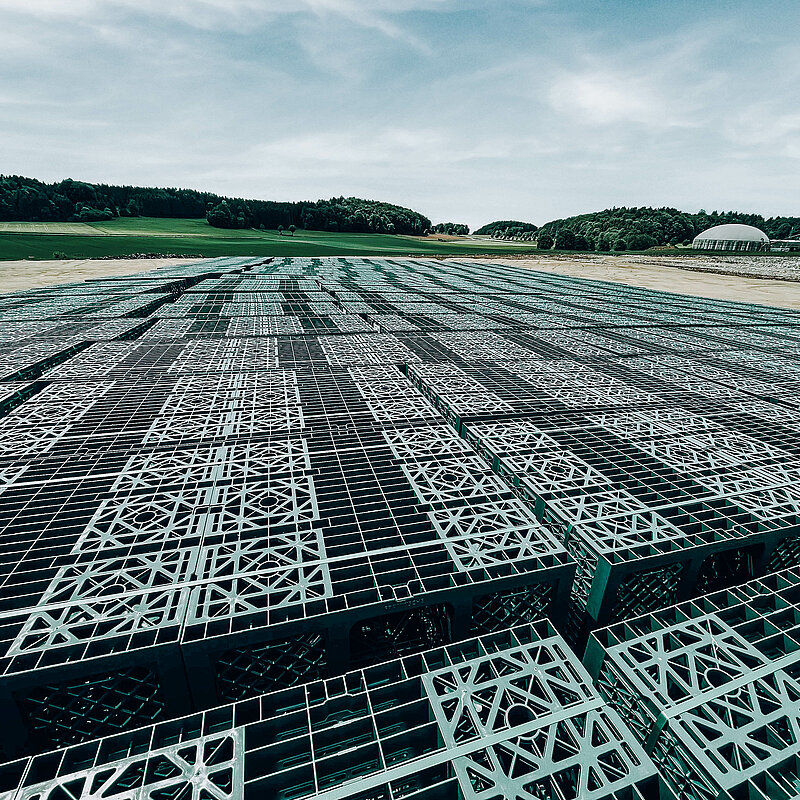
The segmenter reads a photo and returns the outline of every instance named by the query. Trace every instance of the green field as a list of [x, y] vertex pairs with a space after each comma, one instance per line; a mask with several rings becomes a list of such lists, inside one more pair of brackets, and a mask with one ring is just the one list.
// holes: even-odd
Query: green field
[[449, 241], [438, 240], [436, 236], [418, 237], [372, 234], [335, 233], [298, 230], [293, 236], [286, 233], [280, 235], [275, 231], [213, 229], [202, 219], [119, 218], [108, 222], [88, 223], [52, 223], [10, 222], [0, 223], [0, 260], [52, 259], [57, 251], [71, 258], [124, 257], [139, 253], [203, 256], [312, 256], [335, 255], [460, 255], [490, 253], [498, 254], [536, 250], [530, 243], [465, 238]]

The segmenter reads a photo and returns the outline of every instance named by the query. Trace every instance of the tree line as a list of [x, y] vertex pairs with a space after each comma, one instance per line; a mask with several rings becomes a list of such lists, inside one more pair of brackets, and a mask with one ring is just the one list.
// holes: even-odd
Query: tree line
[[281, 233], [286, 230], [293, 234], [298, 227], [308, 230], [336, 232], [377, 233], [421, 235], [427, 231], [431, 224], [429, 219], [418, 213], [406, 208], [382, 202], [350, 197], [339, 197], [312, 202], [284, 204], [291, 207], [290, 216], [295, 221], [286, 226], [280, 221], [276, 226], [271, 219], [265, 219], [260, 205], [264, 201], [222, 200], [207, 212], [207, 221], [213, 226], [223, 228], [275, 228]]
[[431, 228], [431, 221], [423, 215], [410, 209], [389, 203], [350, 197], [339, 197], [304, 204], [300, 216], [300, 227], [311, 230], [318, 230], [363, 233], [381, 233], [415, 235], [421, 235]]
[[291, 226], [315, 230], [420, 235], [431, 229], [431, 220], [413, 210], [386, 203], [356, 198], [339, 197], [326, 200], [299, 202], [284, 202], [230, 198], [211, 193], [187, 189], [122, 186], [89, 183], [70, 179], [49, 183], [26, 177], [0, 175], [0, 221], [89, 222], [108, 220], [118, 217], [206, 218], [212, 226], [224, 228], [260, 228], [290, 230]]
[[752, 225], [762, 230], [771, 238], [786, 238], [800, 233], [800, 217], [772, 217], [765, 219], [762, 215], [732, 211], [687, 213], [673, 208], [629, 207], [615, 207], [601, 211], [550, 221], [539, 229], [537, 243], [539, 249], [554, 249], [585, 251], [595, 250], [600, 251], [643, 250], [654, 247], [690, 244], [697, 234], [716, 225], [735, 223]]
[[510, 220], [505, 220], [501, 221], [496, 221], [483, 226], [475, 231], [475, 235], [487, 235], [493, 238], [527, 241], [535, 239], [538, 228], [536, 224]]
[[49, 184], [35, 179], [10, 175], [0, 175], [0, 221], [96, 221], [121, 217], [146, 216], [168, 218], [196, 218], [205, 216], [207, 209], [221, 198], [211, 193], [172, 188], [154, 188], [95, 184], [69, 179]]
[[449, 223], [438, 223], [429, 231], [433, 233], [448, 235], [463, 236], [469, 235], [470, 230], [467, 224]]
[[[70, 179], [49, 183], [26, 177], [0, 175], [0, 221], [67, 221], [90, 222], [109, 220], [117, 217], [206, 218], [211, 225], [223, 228], [305, 229], [329, 231], [421, 235], [428, 232], [462, 235], [470, 233], [466, 224], [443, 223], [433, 226], [428, 218], [410, 209], [387, 203], [351, 197], [302, 202], [284, 202], [230, 198], [189, 189], [122, 186], [89, 183]], [[800, 218], [783, 216], [765, 218], [761, 215], [731, 211], [687, 213], [673, 208], [615, 207], [601, 211], [554, 220], [537, 229], [534, 224], [510, 220], [493, 222], [478, 229], [477, 234], [517, 240], [536, 239], [539, 249], [590, 250], [643, 250], [653, 247], [691, 243], [697, 233], [719, 224], [742, 223], [756, 226], [772, 238], [782, 239], [800, 235]]]

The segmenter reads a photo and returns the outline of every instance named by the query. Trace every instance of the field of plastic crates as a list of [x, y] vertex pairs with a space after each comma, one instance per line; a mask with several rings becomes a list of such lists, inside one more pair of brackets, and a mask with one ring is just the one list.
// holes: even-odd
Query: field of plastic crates
[[480, 262], [363, 258], [221, 259], [0, 297], [0, 800], [649, 800], [786, 800], [800, 796], [800, 316], [789, 310], [688, 297]]

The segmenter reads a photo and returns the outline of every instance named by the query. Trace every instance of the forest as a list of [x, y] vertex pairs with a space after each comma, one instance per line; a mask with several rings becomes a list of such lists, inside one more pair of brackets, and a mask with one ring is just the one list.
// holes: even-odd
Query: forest
[[[351, 197], [302, 202], [282, 202], [234, 198], [189, 189], [122, 186], [90, 183], [68, 179], [49, 184], [32, 178], [0, 175], [0, 221], [67, 222], [96, 222], [122, 217], [134, 217], [206, 219], [213, 227], [234, 229], [305, 230], [356, 233], [423, 235], [428, 232], [467, 235], [470, 229], [464, 224], [443, 223], [433, 226], [428, 218], [408, 208], [382, 202]], [[667, 207], [617, 207], [551, 221], [538, 229], [535, 224], [511, 220], [492, 221], [474, 233], [509, 240], [536, 240], [540, 249], [617, 251], [690, 244], [696, 234], [715, 225], [734, 222], [757, 226], [773, 239], [800, 235], [800, 217], [764, 217], [758, 214], [727, 211], [690, 213]]]
[[539, 249], [588, 250], [608, 251], [615, 250], [643, 250], [653, 247], [683, 244], [689, 244], [697, 234], [713, 226], [730, 223], [743, 223], [760, 228], [771, 238], [784, 238], [800, 233], [800, 217], [771, 217], [767, 219], [758, 214], [735, 212], [709, 212], [687, 213], [673, 208], [629, 207], [615, 207], [601, 211], [554, 220], [545, 224], [539, 229], [537, 241]]
[[311, 230], [358, 233], [381, 233], [415, 235], [424, 235], [431, 227], [431, 221], [426, 217], [410, 209], [387, 203], [350, 197], [340, 197], [302, 204], [299, 227]]
[[205, 216], [207, 204], [214, 199], [214, 195], [179, 189], [146, 189], [128, 186], [113, 186], [87, 183], [70, 179], [50, 184], [27, 177], [0, 175], [0, 221], [97, 221], [118, 216], [194, 217]]
[[282, 202], [228, 198], [212, 193], [186, 189], [121, 186], [94, 184], [68, 179], [51, 184], [25, 177], [0, 175], [0, 221], [54, 221], [97, 222], [117, 217], [206, 218], [211, 225], [222, 228], [288, 228], [293, 225], [311, 230], [421, 235], [432, 227], [428, 218], [412, 210], [383, 202], [343, 197], [307, 202]]
[[433, 233], [458, 236], [467, 236], [470, 232], [469, 225], [449, 222], [447, 223], [439, 223], [434, 226], [431, 231]]
[[534, 224], [519, 221], [507, 220], [497, 221], [485, 225], [475, 231], [475, 235], [487, 235], [494, 238], [518, 240], [530, 240], [534, 239], [539, 227]]

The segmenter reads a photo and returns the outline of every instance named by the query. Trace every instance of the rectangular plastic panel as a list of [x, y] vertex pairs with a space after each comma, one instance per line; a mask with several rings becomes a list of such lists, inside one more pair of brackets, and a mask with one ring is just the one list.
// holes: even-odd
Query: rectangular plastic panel
[[795, 798], [800, 779], [798, 767], [800, 751], [800, 616], [800, 571], [795, 568], [595, 632], [584, 656], [603, 696], [620, 714], [659, 767], [666, 780], [680, 796], [696, 800], [723, 797]]

